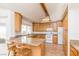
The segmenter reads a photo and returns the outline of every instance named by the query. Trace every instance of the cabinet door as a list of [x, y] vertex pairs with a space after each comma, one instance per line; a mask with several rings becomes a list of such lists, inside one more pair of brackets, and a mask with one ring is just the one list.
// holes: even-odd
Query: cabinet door
[[22, 17], [19, 13], [15, 13], [15, 32], [20, 32], [21, 30], [22, 18]]
[[58, 31], [58, 28], [57, 23], [53, 23], [53, 31], [56, 32]]
[[39, 23], [33, 23], [33, 31], [38, 32], [39, 32]]
[[36, 29], [37, 27], [35, 23], [34, 22], [32, 28], [34, 33], [36, 31], [38, 30]]
[[53, 36], [53, 44], [58, 44], [58, 36], [56, 35], [57, 36]]
[[68, 46], [64, 44], [63, 43], [63, 47], [65, 55], [66, 57], [68, 54]]

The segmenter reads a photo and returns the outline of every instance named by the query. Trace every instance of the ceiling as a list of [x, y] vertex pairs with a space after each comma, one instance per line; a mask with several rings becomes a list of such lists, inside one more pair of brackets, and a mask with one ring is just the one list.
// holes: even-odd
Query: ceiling
[[69, 10], [78, 10], [79, 12], [79, 4], [78, 3], [74, 3], [72, 4], [68, 4], [69, 8]]
[[[68, 4], [60, 3], [44, 3], [43, 7], [40, 3], [0, 3], [0, 8], [4, 8], [9, 9], [13, 11], [18, 12], [22, 14], [24, 18], [29, 19], [29, 21], [36, 22], [41, 22], [42, 20], [42, 19], [46, 18], [44, 19], [48, 18], [49, 15], [50, 19], [50, 20], [55, 21], [61, 20], [64, 16], [64, 13], [66, 9], [67, 5]], [[44, 22], [44, 21], [43, 20], [43, 22]]]
[[46, 3], [45, 5], [49, 15], [51, 20], [55, 21], [62, 20], [63, 17], [66, 9], [67, 8], [67, 4], [61, 3]]

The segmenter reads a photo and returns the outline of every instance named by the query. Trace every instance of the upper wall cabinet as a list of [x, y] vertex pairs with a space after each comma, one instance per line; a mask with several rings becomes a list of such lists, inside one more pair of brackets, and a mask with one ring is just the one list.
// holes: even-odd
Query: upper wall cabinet
[[43, 32], [47, 31], [48, 28], [52, 28], [53, 30], [53, 25], [50, 21], [50, 23], [48, 22], [46, 23], [33, 23], [33, 31], [38, 32]]
[[20, 32], [21, 30], [22, 19], [22, 15], [16, 12], [15, 13], [15, 32]]

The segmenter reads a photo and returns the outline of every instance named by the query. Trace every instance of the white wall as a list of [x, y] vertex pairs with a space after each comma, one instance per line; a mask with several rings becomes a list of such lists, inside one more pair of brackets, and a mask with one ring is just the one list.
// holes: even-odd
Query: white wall
[[[14, 26], [15, 23], [13, 22], [15, 22], [14, 17], [15, 19], [14, 14], [15, 13], [10, 10], [6, 9], [1, 9], [0, 7], [0, 17], [6, 17], [4, 23], [5, 21], [6, 27], [6, 31], [7, 29], [6, 36], [7, 40], [10, 36], [14, 36], [15, 32], [14, 31], [15, 27]], [[2, 21], [3, 20], [0, 21], [1, 23]]]
[[14, 12], [13, 12], [9, 10], [8, 12], [8, 16], [7, 25], [7, 33], [8, 33], [7, 37], [10, 37], [15, 35], [15, 17]]
[[68, 20], [68, 39], [71, 40], [79, 40], [79, 10], [73, 9], [69, 9], [68, 13], [69, 11]]
[[22, 20], [22, 24], [28, 25], [32, 26], [32, 22], [28, 21], [28, 20], [23, 18]]
[[[15, 15], [13, 11], [6, 9], [1, 9], [0, 7], [0, 17], [6, 17], [6, 20], [4, 21], [1, 19], [0, 23], [4, 22], [5, 23], [7, 28], [6, 27], [7, 31], [6, 35], [7, 39], [10, 37], [15, 35], [16, 34], [18, 33], [15, 33]], [[32, 22], [31, 22], [27, 19], [23, 18], [22, 20], [22, 24], [28, 25], [32, 26]]]
[[31, 31], [32, 29], [32, 22], [27, 19], [23, 18], [22, 21], [23, 26], [24, 25], [28, 25], [31, 26]]

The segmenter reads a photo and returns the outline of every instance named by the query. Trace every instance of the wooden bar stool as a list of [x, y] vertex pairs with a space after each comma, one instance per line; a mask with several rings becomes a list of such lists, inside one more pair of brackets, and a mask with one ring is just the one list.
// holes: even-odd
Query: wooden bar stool
[[26, 47], [21, 44], [18, 48], [17, 46], [17, 48], [15, 52], [16, 52], [16, 56], [31, 56], [32, 54], [32, 53], [31, 49], [26, 48]]
[[32, 53], [31, 49], [25, 49], [17, 48], [16, 51], [16, 56], [31, 56], [32, 54]]

